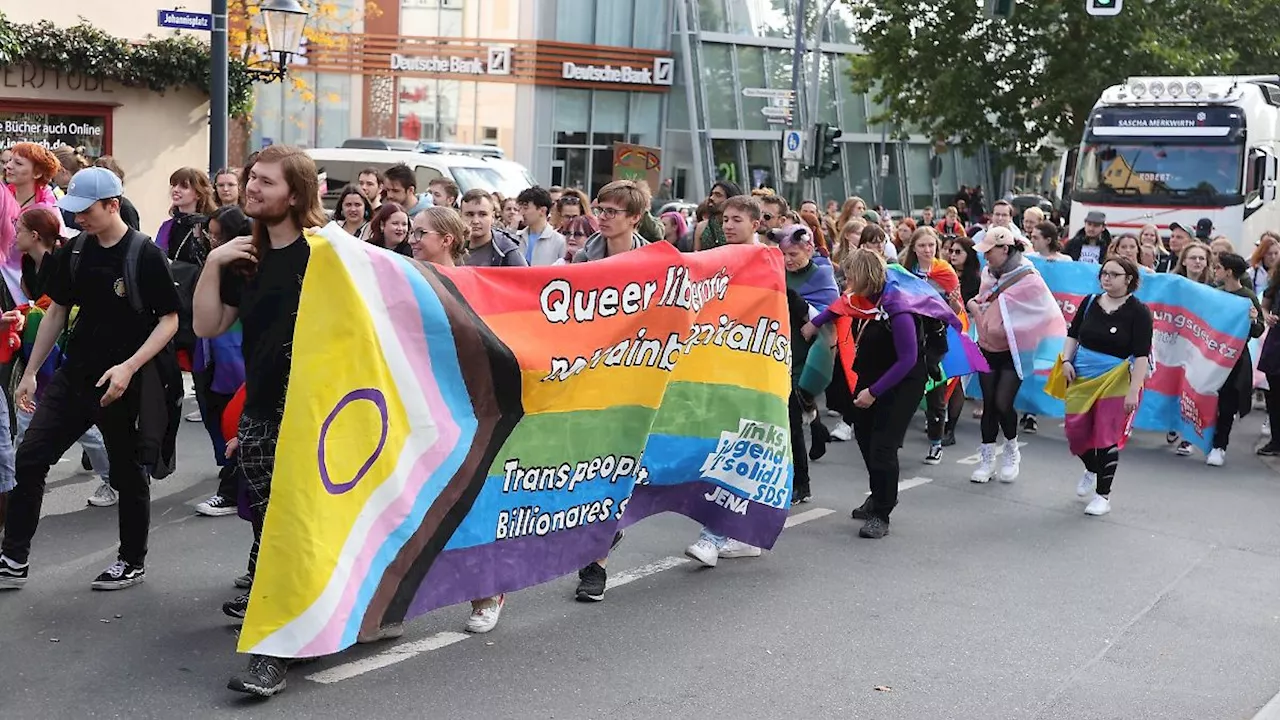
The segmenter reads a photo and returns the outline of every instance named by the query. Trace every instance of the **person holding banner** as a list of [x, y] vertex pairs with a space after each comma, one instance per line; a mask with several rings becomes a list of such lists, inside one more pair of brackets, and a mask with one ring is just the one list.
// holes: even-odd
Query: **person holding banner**
[[[1209, 246], [1201, 242], [1190, 240], [1182, 246], [1177, 263], [1172, 270], [1173, 274], [1181, 275], [1194, 282], [1212, 286], [1213, 277], [1210, 270], [1211, 252]], [[1180, 440], [1179, 433], [1170, 431], [1166, 436], [1166, 443], [1171, 444], [1177, 443], [1176, 454], [1183, 457], [1192, 455], [1194, 446], [1190, 441]], [[1179, 225], [1176, 230], [1182, 235], [1187, 235], [1187, 231]], [[1171, 235], [1171, 247], [1175, 244]]]
[[[1224, 465], [1231, 432], [1236, 415], [1243, 417], [1252, 409], [1252, 360], [1247, 343], [1218, 393], [1217, 422], [1213, 438], [1213, 446], [1206, 459], [1207, 466], [1218, 467]], [[1262, 309], [1253, 291], [1242, 284], [1248, 269], [1246, 261], [1240, 255], [1229, 252], [1221, 252], [1214, 270], [1215, 280], [1225, 292], [1249, 299], [1251, 303], [1249, 311], [1250, 322], [1249, 337], [1256, 338], [1261, 336], [1266, 327], [1262, 315]]]
[[1024, 255], [1027, 246], [1007, 228], [993, 227], [974, 248], [985, 255], [987, 263], [980, 292], [967, 306], [978, 331], [978, 342], [990, 368], [988, 372], [978, 374], [984, 402], [981, 424], [980, 464], [969, 479], [976, 483], [987, 483], [996, 475], [996, 441], [998, 433], [1003, 433], [1004, 443], [999, 479], [1007, 483], [1015, 481], [1020, 473], [1020, 453], [1018, 447], [1019, 422], [1014, 402], [1024, 379], [1034, 371], [1034, 359], [1043, 341], [1065, 335], [1065, 323], [1056, 300], [1040, 275]]
[[1099, 279], [1103, 293], [1085, 297], [1068, 330], [1062, 353], [1045, 391], [1066, 401], [1065, 434], [1070, 451], [1084, 462], [1085, 471], [1077, 487], [1077, 497], [1092, 497], [1084, 512], [1092, 516], [1105, 515], [1111, 511], [1110, 497], [1121, 448], [1125, 441], [1149, 370], [1153, 330], [1153, 318], [1150, 309], [1133, 295], [1140, 283], [1140, 273], [1135, 263], [1126, 258], [1112, 256], [1100, 268]]

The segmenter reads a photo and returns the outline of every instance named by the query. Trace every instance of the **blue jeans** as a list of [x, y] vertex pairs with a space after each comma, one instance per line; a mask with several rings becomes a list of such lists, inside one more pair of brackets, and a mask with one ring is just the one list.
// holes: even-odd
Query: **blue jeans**
[[700, 533], [700, 540], [705, 539], [711, 542], [715, 547], [720, 548], [726, 543], [729, 538], [724, 535], [719, 535], [712, 532], [707, 528], [703, 527]]

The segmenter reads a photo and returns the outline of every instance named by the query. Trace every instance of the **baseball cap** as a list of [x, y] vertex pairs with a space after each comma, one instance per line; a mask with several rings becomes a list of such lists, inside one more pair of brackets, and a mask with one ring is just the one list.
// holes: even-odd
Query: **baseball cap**
[[1208, 239], [1212, 233], [1214, 226], [1212, 220], [1209, 218], [1202, 218], [1197, 221], [1195, 228], [1195, 235], [1202, 239]]
[[72, 178], [65, 194], [57, 203], [60, 209], [75, 214], [84, 212], [97, 201], [123, 196], [123, 187], [120, 178], [106, 168], [91, 167], [79, 171]]
[[1103, 212], [1094, 210], [1087, 213], [1084, 222], [1092, 224], [1100, 224], [1105, 225], [1106, 221], [1106, 216]]
[[975, 250], [979, 252], [985, 253], [996, 247], [1003, 246], [1015, 246], [1015, 235], [1008, 228], [1000, 227], [992, 227], [987, 230], [983, 236], [981, 241], [975, 245]]
[[1184, 225], [1180, 223], [1175, 221], [1170, 223], [1168, 227], [1171, 233], [1175, 230], [1179, 230], [1188, 234], [1189, 235], [1194, 235], [1194, 233]]

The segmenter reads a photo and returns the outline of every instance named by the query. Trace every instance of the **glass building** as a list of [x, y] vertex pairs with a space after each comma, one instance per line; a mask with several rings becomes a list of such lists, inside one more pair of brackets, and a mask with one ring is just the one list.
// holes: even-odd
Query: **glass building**
[[[500, 146], [545, 185], [580, 186], [592, 194], [614, 176], [614, 143], [631, 143], [661, 150], [661, 178], [673, 180], [674, 196], [699, 201], [715, 179], [729, 179], [744, 187], [781, 187], [781, 132], [787, 125], [785, 101], [775, 96], [792, 88], [795, 0], [378, 0], [379, 14], [352, 22], [364, 0], [334, 0], [342, 20], [325, 20], [353, 38], [347, 62], [307, 54], [290, 72], [300, 83], [261, 86], [258, 93], [251, 147], [277, 142], [319, 147], [340, 145], [345, 138], [373, 136]], [[928, 137], [912, 134], [899, 141], [899, 129], [869, 122], [880, 110], [866, 95], [852, 92], [847, 57], [859, 52], [847, 9], [838, 3], [821, 27], [818, 119], [841, 128], [841, 171], [820, 181], [820, 198], [840, 200], [853, 195], [904, 213], [937, 203], [930, 168], [934, 146]], [[505, 44], [510, 47], [517, 78], [418, 70], [387, 59], [394, 53], [438, 56], [454, 47], [490, 48]], [[670, 58], [673, 76], [664, 83], [578, 82], [559, 74], [560, 62], [571, 52], [577, 62], [600, 66], [656, 61], [643, 53]], [[957, 150], [943, 150], [935, 192], [944, 205], [961, 184], [991, 186], [985, 153], [967, 157]], [[807, 98], [810, 82], [804, 80], [800, 100]], [[815, 54], [810, 52], [804, 69], [811, 71]], [[786, 189], [794, 199], [803, 193], [797, 188]]]

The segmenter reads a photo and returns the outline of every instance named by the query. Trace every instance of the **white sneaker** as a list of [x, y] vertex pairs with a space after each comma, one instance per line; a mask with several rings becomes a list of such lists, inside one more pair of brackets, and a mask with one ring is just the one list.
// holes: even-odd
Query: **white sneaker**
[[1206, 459], [1206, 465], [1214, 467], [1222, 467], [1225, 463], [1226, 451], [1218, 448], [1213, 448], [1208, 455]]
[[198, 409], [186, 415], [184, 419], [188, 422], [198, 423], [203, 421], [201, 413]]
[[836, 410], [828, 409], [825, 414], [829, 417], [838, 418], [842, 415], [840, 411]]
[[841, 421], [832, 428], [829, 433], [832, 440], [842, 442], [851, 440], [852, 436], [852, 428], [846, 423]]
[[1082, 475], [1077, 487], [1077, 496], [1081, 498], [1086, 498], [1093, 494], [1095, 490], [1097, 478], [1095, 473], [1087, 471]]
[[1261, 437], [1271, 437], [1271, 430], [1269, 420], [1264, 420], [1262, 424], [1261, 431]]
[[761, 548], [744, 543], [730, 538], [719, 548], [718, 555], [721, 558], [731, 559], [736, 558], [757, 557], [762, 554]]
[[1095, 516], [1101, 516], [1109, 513], [1111, 509], [1109, 498], [1099, 495], [1095, 495], [1084, 511], [1086, 515]]
[[803, 411], [802, 419], [805, 425], [811, 424], [817, 419], [818, 415], [816, 409]]
[[973, 471], [970, 478], [971, 482], [978, 483], [986, 483], [990, 481], [995, 472], [995, 444], [982, 444], [980, 447], [980, 463], [978, 468]]
[[498, 623], [505, 601], [505, 595], [499, 595], [491, 598], [487, 598], [485, 604], [477, 608], [473, 607], [464, 629], [469, 633], [483, 634], [492, 631]]
[[700, 537], [698, 541], [692, 545], [688, 546], [685, 551], [685, 555], [697, 561], [706, 567], [715, 567], [720, 556], [719, 548], [710, 540], [704, 537]]
[[1193, 445], [1187, 441], [1181, 441], [1175, 451], [1176, 455], [1185, 457], [1193, 455]]
[[1012, 483], [1018, 478], [1020, 471], [1020, 452], [1017, 439], [1004, 441], [1002, 452], [1002, 461], [999, 473], [999, 478], [1002, 483]]
[[87, 500], [88, 505], [96, 507], [109, 507], [117, 504], [118, 500], [118, 496], [115, 490], [106, 482], [102, 481], [99, 486], [91, 496]]

